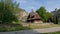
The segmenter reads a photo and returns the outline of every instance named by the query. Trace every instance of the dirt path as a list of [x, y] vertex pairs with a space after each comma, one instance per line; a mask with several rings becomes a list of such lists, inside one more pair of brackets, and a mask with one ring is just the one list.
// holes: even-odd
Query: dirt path
[[49, 28], [39, 29], [27, 30], [18, 31], [12, 32], [0, 32], [0, 34], [35, 34], [42, 33], [40, 34], [44, 33], [53, 32], [60, 31], [60, 27], [52, 27], [54, 28]]

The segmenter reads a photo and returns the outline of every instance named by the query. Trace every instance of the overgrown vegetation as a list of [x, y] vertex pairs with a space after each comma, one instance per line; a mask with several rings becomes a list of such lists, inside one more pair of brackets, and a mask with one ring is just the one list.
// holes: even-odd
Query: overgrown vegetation
[[[10, 1], [6, 0], [1, 0], [0, 3], [0, 23], [12, 23], [13, 21], [17, 22], [18, 20], [16, 16], [14, 14], [14, 10], [15, 6], [14, 5], [13, 0], [8, 0]], [[15, 5], [17, 5], [16, 3]]]
[[[0, 32], [13, 31], [24, 30], [31, 29], [29, 27], [25, 27], [20, 24], [22, 21], [18, 21], [16, 14], [17, 13], [19, 13], [19, 11], [23, 10], [17, 7], [19, 7], [19, 3], [13, 2], [15, 0], [1, 0], [0, 3]], [[15, 24], [15, 22], [16, 22], [16, 23]], [[9, 24], [10, 24], [10, 25], [9, 26]], [[12, 24], [13, 24], [13, 25], [12, 26]], [[17, 25], [18, 25], [18, 26], [17, 27]]]
[[26, 27], [19, 24], [0, 24], [0, 32], [5, 32], [16, 31], [22, 30], [26, 30], [30, 29], [30, 27]]
[[45, 7], [41, 6], [36, 12], [37, 12], [44, 22], [46, 22], [52, 15], [52, 14], [46, 11]]
[[[42, 21], [46, 22], [50, 20], [52, 22], [55, 24], [58, 24], [58, 17], [54, 15], [53, 14], [46, 11], [45, 7], [42, 6], [36, 11], [42, 19]], [[53, 18], [52, 19], [52, 17], [53, 17]]]

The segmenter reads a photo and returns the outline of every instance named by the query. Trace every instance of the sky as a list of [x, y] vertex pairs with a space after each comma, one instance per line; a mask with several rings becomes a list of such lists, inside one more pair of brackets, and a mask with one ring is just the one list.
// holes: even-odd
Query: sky
[[19, 4], [20, 2], [20, 6], [19, 7], [26, 10], [27, 12], [31, 12], [31, 8], [32, 9], [35, 11], [41, 7], [42, 6], [44, 6], [47, 11], [50, 12], [54, 10], [56, 8], [58, 8], [59, 10], [60, 6], [60, 0], [16, 0]]

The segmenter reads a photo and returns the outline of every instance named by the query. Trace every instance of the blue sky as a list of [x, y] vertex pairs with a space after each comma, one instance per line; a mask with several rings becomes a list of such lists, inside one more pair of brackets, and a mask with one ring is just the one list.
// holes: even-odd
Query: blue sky
[[47, 11], [50, 11], [48, 12], [55, 10], [53, 9], [58, 8], [59, 10], [60, 6], [60, 0], [15, 0], [20, 3], [20, 6], [19, 7], [26, 10], [28, 12], [30, 12], [32, 8], [33, 10], [34, 8], [34, 12], [35, 11], [41, 7], [42, 6], [44, 6], [45, 7]]

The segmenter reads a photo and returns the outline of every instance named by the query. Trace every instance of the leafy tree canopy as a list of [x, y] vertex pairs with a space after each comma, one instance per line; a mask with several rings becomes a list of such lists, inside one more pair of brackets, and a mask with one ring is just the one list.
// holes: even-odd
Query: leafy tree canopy
[[51, 13], [47, 12], [44, 6], [41, 6], [36, 12], [38, 13], [44, 22], [45, 22], [51, 17]]
[[[0, 23], [12, 23], [14, 21], [18, 21], [16, 16], [14, 14], [14, 10], [15, 6], [13, 2], [13, 0], [1, 0], [0, 3]], [[16, 5], [17, 5], [17, 4], [16, 3]]]

